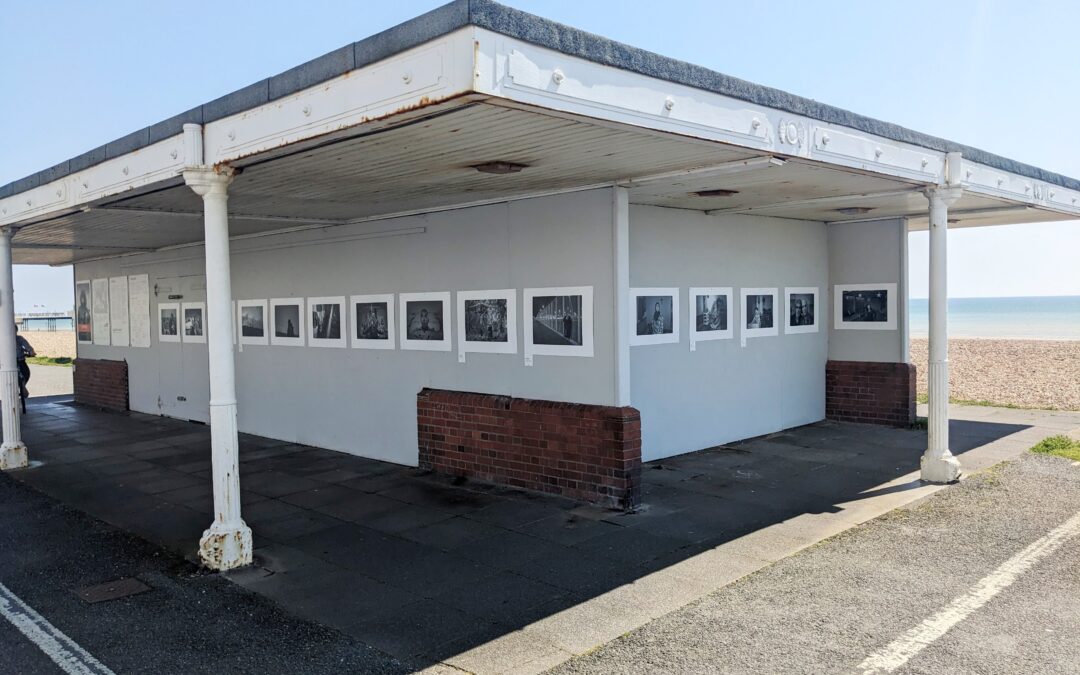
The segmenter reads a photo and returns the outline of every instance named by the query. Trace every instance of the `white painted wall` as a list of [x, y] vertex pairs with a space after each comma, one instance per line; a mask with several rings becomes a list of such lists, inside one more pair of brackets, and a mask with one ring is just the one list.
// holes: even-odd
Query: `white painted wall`
[[[425, 386], [532, 398], [614, 405], [614, 383], [612, 190], [602, 190], [307, 232], [233, 242], [232, 270], [234, 299], [245, 299], [514, 288], [518, 290], [518, 335], [523, 336], [522, 289], [527, 287], [594, 286], [594, 358], [535, 356], [535, 366], [525, 367], [522, 353], [511, 355], [469, 353], [466, 364], [457, 363], [456, 306], [452, 307], [455, 351], [437, 352], [247, 346], [236, 352], [239, 430], [405, 464], [417, 464], [415, 396]], [[190, 364], [191, 396], [206, 397], [206, 345], [159, 344], [156, 332], [156, 305], [166, 297], [150, 298], [155, 329], [150, 350], [79, 345], [80, 357], [129, 360], [131, 409], [158, 415], [158, 395], [181, 353]], [[151, 290], [160, 278], [203, 274], [202, 247], [77, 265], [75, 279], [149, 273]], [[424, 233], [341, 241], [343, 236], [424, 227]]]
[[898, 291], [897, 305], [897, 329], [885, 331], [867, 330], [836, 330], [831, 315], [828, 322], [829, 336], [829, 358], [833, 360], [884, 362], [907, 362], [908, 293], [906, 269], [907, 223], [902, 219], [880, 221], [835, 223], [828, 224], [829, 268], [830, 275], [828, 295], [831, 302], [835, 284], [896, 283]]
[[[822, 420], [825, 412], [824, 379], [828, 333], [824, 325], [832, 305], [827, 294], [829, 254], [824, 223], [737, 215], [707, 216], [703, 212], [636, 206], [630, 210], [630, 274], [632, 287], [680, 287], [680, 343], [631, 347], [631, 404], [641, 410], [644, 460], [651, 460]], [[782, 322], [779, 336], [750, 339], [741, 347], [740, 334], [741, 308], [735, 311], [734, 339], [700, 342], [691, 354], [688, 342], [693, 310], [689, 302], [688, 287], [734, 287], [733, 304], [738, 308], [740, 287], [777, 287], [782, 297], [784, 287], [819, 286], [819, 314], [823, 324], [819, 333], [784, 335]], [[776, 313], [779, 322], [783, 321], [784, 304], [781, 298]]]

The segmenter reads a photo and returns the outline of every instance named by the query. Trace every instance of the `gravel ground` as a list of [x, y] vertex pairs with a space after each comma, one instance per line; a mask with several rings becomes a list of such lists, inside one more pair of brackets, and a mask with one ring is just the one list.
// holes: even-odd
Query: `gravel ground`
[[[1080, 411], [1080, 341], [1023, 340], [1017, 339], [955, 339], [949, 341], [950, 387], [952, 399], [983, 401], [1029, 407]], [[917, 366], [918, 393], [927, 393], [927, 339], [911, 338], [911, 360]]]
[[74, 331], [26, 331], [21, 333], [31, 344], [39, 356], [56, 357], [65, 357], [74, 358], [76, 354], [76, 337]]
[[[1080, 468], [1061, 458], [1029, 455], [981, 474], [919, 502], [820, 543], [557, 668], [557, 673], [830, 673], [853, 672], [863, 660], [968, 591], [996, 567], [1080, 511]], [[1074, 566], [1080, 557], [1080, 538], [1074, 538], [1025, 573], [1018, 581], [909, 661], [897, 673], [1077, 673], [1080, 669], [1080, 578]]]

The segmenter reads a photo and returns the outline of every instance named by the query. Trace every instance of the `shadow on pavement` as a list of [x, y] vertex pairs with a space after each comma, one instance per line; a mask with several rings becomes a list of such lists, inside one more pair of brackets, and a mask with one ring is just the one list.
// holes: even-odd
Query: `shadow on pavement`
[[[437, 662], [748, 533], [808, 513], [835, 513], [842, 503], [917, 487], [917, 483], [872, 489], [918, 469], [926, 432], [824, 422], [644, 465], [643, 474], [644, 508], [629, 515], [547, 496], [467, 482], [460, 484], [412, 469], [336, 452], [241, 434], [241, 481], [244, 518], [254, 531], [256, 566], [228, 575], [244, 587], [270, 597], [294, 613], [338, 629], [396, 657], [420, 665]], [[13, 474], [53, 497], [191, 558], [212, 514], [208, 427], [144, 414], [107, 414], [52, 399], [35, 401], [24, 423], [24, 437], [39, 467]], [[1028, 427], [984, 422], [953, 422], [953, 446], [958, 454]]]

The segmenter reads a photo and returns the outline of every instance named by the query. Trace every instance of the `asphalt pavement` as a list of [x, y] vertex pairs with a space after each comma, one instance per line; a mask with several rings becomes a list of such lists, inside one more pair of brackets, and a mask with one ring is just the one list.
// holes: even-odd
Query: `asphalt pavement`
[[[0, 673], [61, 673], [45, 652], [56, 647], [45, 640], [34, 643], [12, 623], [13, 604], [5, 588], [107, 668], [116, 673], [277, 673], [408, 672], [397, 661], [340, 632], [292, 617], [267, 600], [147, 542], [59, 504], [6, 475], [0, 474], [0, 621]], [[75, 594], [78, 589], [123, 578], [136, 578], [150, 587], [149, 591], [91, 605]]]
[[[1080, 536], [1062, 537], [1057, 548], [1045, 549], [1048, 536], [1075, 521], [1080, 508], [1080, 466], [1062, 458], [1029, 455], [999, 466], [916, 503], [821, 542], [557, 668], [557, 673], [842, 673], [875, 672], [918, 673], [1080, 673], [1080, 575]], [[924, 633], [900, 650], [904, 658], [894, 660], [892, 670], [867, 671], [867, 658], [889, 652], [914, 631]], [[1047, 554], [1026, 567], [1015, 562], [1033, 550]], [[943, 619], [957, 622], [935, 638], [926, 638]]]

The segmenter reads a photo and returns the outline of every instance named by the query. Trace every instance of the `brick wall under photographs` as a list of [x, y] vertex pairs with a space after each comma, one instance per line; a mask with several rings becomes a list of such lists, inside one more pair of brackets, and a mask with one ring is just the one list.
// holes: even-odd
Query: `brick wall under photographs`
[[126, 361], [100, 360], [79, 358], [74, 361], [73, 383], [74, 387], [74, 399], [77, 403], [100, 408], [118, 411], [128, 411], [128, 366]]
[[503, 396], [430, 389], [423, 389], [417, 399], [419, 466], [443, 474], [541, 491], [608, 506], [629, 509], [640, 503], [641, 455], [640, 414], [633, 408], [530, 400]]
[[916, 373], [914, 365], [905, 363], [846, 361], [829, 360], [826, 369], [826, 415], [828, 419], [847, 422], [866, 423], [900, 427], [910, 426], [914, 423], [916, 414]]

